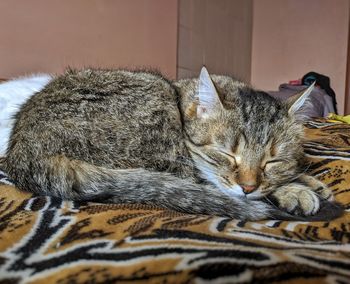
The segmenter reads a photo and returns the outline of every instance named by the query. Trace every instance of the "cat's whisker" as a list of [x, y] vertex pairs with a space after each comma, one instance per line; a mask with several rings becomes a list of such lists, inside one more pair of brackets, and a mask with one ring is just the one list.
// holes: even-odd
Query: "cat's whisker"
[[275, 208], [279, 209], [278, 208], [278, 206], [277, 206], [266, 196], [264, 196], [263, 199], [265, 200]]
[[291, 180], [291, 181], [295, 181], [296, 180], [302, 176], [306, 174], [307, 174], [308, 170], [310, 166], [309, 164], [308, 167], [307, 167], [300, 172], [295, 176], [294, 175], [292, 179]]

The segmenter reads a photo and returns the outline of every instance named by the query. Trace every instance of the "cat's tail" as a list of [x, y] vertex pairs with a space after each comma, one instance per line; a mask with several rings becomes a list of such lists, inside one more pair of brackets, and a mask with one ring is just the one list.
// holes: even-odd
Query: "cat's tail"
[[[41, 171], [32, 176], [30, 170], [15, 171], [7, 164], [6, 169], [12, 178], [17, 181], [17, 185], [24, 190], [30, 190], [38, 194], [52, 195], [60, 198], [74, 200], [95, 201], [107, 203], [137, 203], [150, 204], [187, 213], [223, 216], [244, 220], [255, 220], [272, 219], [305, 221], [304, 217], [291, 215], [263, 201], [253, 201], [230, 197], [209, 185], [195, 183], [189, 179], [182, 179], [165, 172], [154, 172], [143, 169], [108, 169], [77, 160], [71, 160], [64, 156], [57, 156], [42, 161], [38, 167]], [[341, 208], [329, 202], [323, 207], [332, 206], [331, 210], [321, 210], [319, 214], [307, 218], [307, 220], [329, 220], [341, 215]]]

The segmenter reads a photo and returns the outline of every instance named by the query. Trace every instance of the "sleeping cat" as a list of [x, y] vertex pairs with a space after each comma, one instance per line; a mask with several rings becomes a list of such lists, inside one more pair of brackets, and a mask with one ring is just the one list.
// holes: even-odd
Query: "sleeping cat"
[[331, 201], [333, 197], [331, 192], [323, 183], [302, 172], [303, 151], [301, 141], [303, 134], [302, 127], [295, 122], [295, 114], [305, 101], [312, 87], [297, 95], [286, 104], [229, 77], [209, 74], [203, 67], [199, 79], [189, 79], [171, 82], [155, 72], [87, 69], [85, 70], [69, 70], [64, 74], [55, 78], [42, 90], [29, 99], [18, 112], [3, 166], [9, 175], [20, 189], [29, 190], [39, 195], [49, 195], [72, 200], [94, 200], [116, 203], [146, 203], [184, 212], [224, 216], [248, 220], [257, 220], [269, 218], [304, 220], [328, 220], [341, 214], [342, 209]]

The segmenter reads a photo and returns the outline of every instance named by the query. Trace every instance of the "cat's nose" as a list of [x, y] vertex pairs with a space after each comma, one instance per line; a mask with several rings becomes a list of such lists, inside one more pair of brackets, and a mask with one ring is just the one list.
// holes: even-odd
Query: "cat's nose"
[[249, 194], [256, 190], [257, 188], [257, 186], [255, 185], [249, 185], [241, 184], [240, 186], [242, 187], [243, 191], [245, 194]]

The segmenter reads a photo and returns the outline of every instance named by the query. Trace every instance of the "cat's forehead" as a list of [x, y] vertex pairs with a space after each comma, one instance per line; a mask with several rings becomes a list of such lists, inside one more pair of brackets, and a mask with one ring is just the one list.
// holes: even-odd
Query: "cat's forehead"
[[238, 127], [232, 126], [216, 134], [213, 140], [213, 144], [220, 145], [235, 152], [239, 148], [252, 148], [258, 151], [263, 149], [267, 147], [273, 143], [274, 137], [274, 133], [271, 128], [267, 127], [259, 127], [259, 129], [254, 129], [246, 127]]

